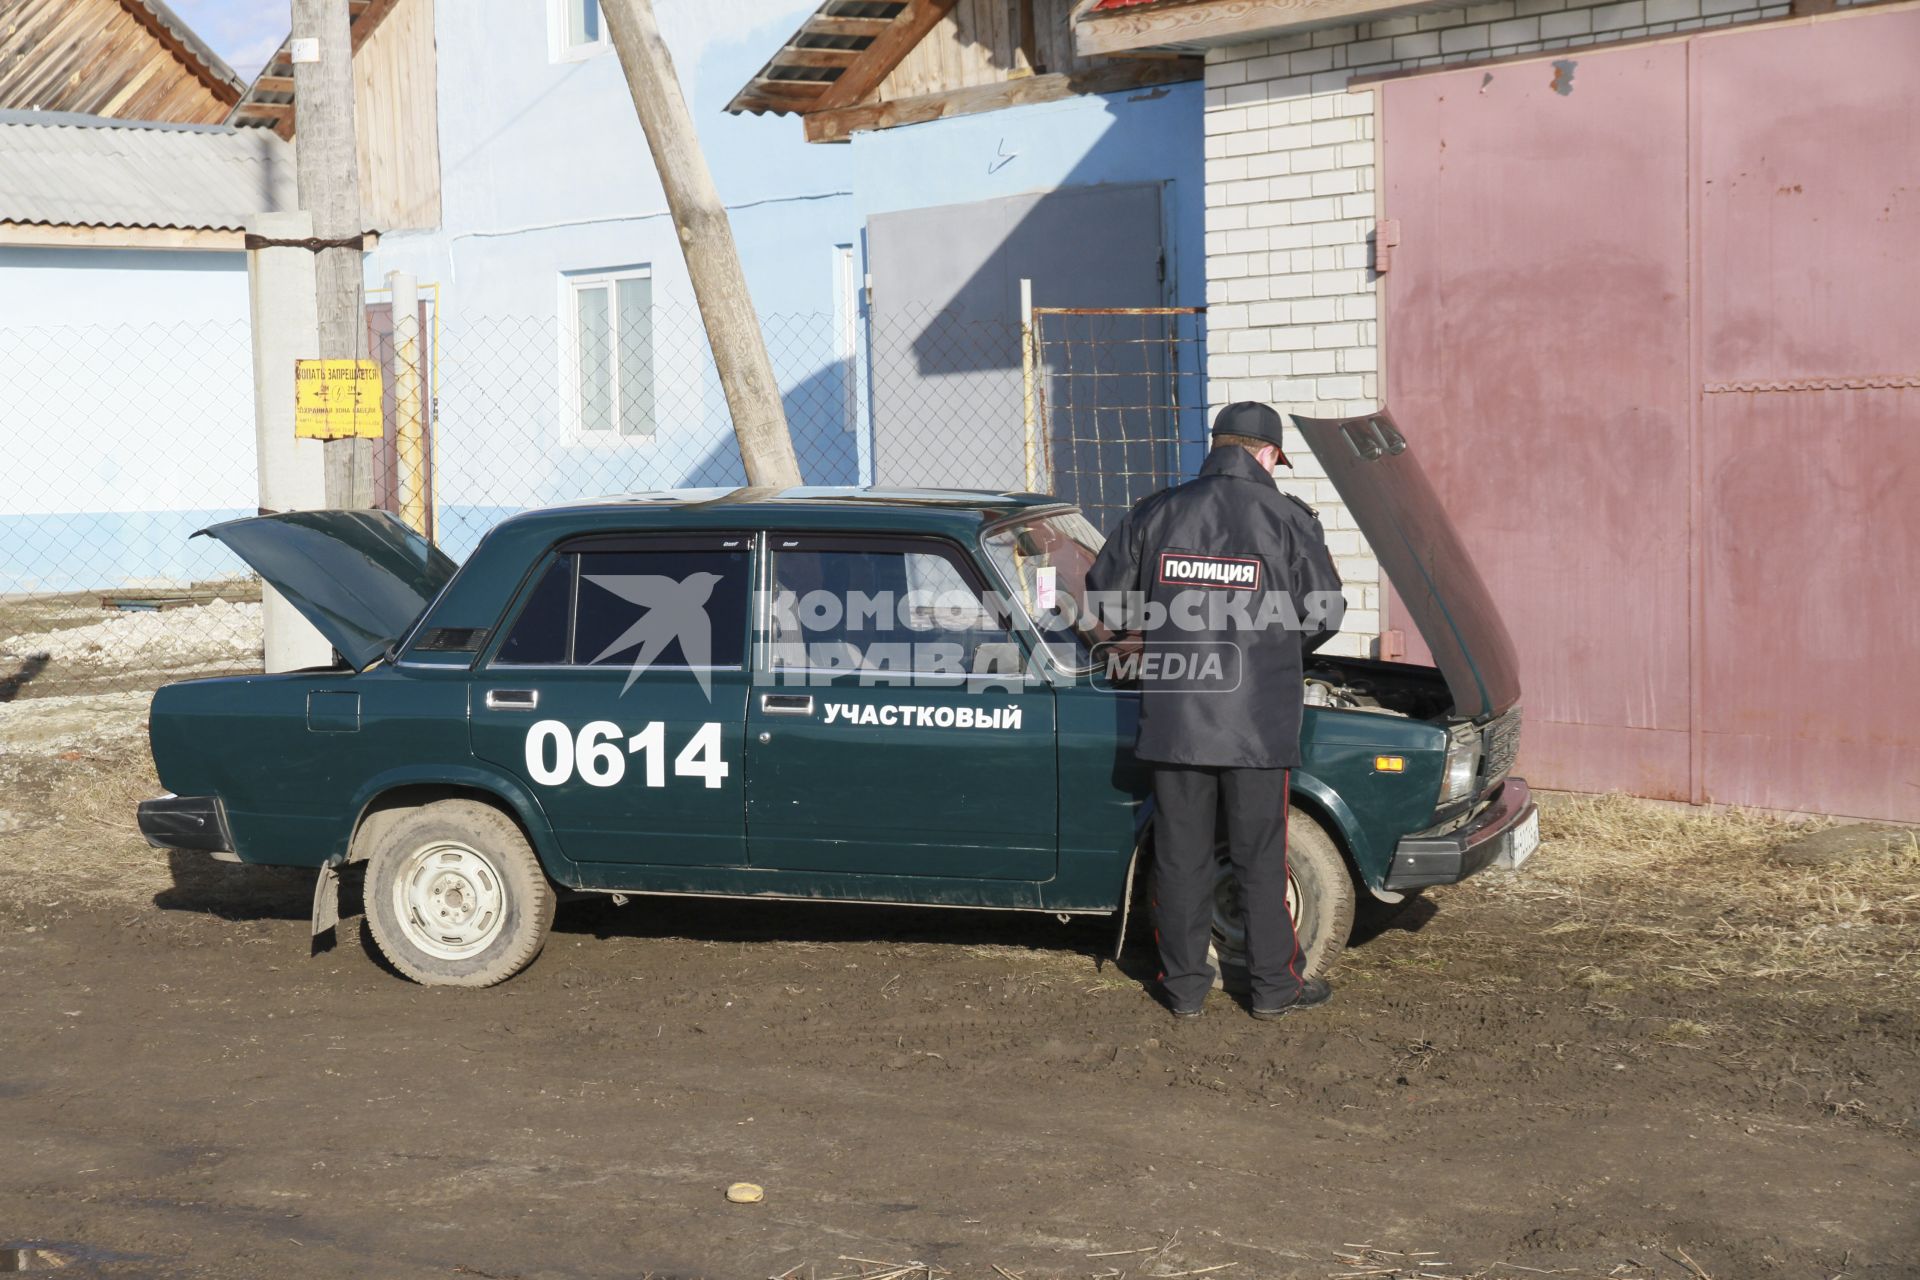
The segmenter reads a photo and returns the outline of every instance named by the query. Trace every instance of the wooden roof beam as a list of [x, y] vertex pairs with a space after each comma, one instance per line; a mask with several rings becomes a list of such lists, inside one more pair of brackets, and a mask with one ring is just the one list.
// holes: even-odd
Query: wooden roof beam
[[911, 0], [909, 6], [894, 18], [820, 99], [817, 110], [837, 110], [860, 102], [875, 90], [899, 64], [956, 6], [958, 0]]
[[883, 34], [897, 19], [844, 17], [828, 15], [815, 15], [807, 20], [802, 29], [802, 35], [844, 36], [876, 38]]
[[862, 56], [862, 50], [801, 48], [789, 46], [782, 49], [770, 59], [768, 66], [839, 67], [844, 68]]
[[1084, 2], [1075, 12], [1072, 23], [1075, 52], [1084, 57], [1117, 55], [1153, 49], [1195, 50], [1256, 40], [1270, 36], [1458, 7], [1459, 0], [1447, 4], [1436, 0], [1201, 0], [1172, 6], [1151, 5], [1095, 13]]
[[1058, 100], [1082, 94], [1117, 92], [1158, 84], [1197, 79], [1202, 75], [1202, 64], [1196, 57], [1173, 60], [1126, 59], [1099, 64], [1080, 72], [1039, 74], [1003, 82], [806, 114], [803, 122], [808, 142], [845, 142], [856, 131], [883, 129], [1011, 107]]
[[831, 86], [831, 81], [775, 81], [759, 80], [753, 85], [752, 96], [758, 101], [758, 111], [772, 110], [778, 112], [809, 112], [817, 110], [824, 94]]

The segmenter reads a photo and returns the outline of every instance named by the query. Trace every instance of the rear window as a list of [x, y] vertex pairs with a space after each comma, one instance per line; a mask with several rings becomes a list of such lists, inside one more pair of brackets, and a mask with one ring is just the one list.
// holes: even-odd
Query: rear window
[[651, 667], [739, 667], [744, 665], [750, 554], [742, 550], [679, 550], [579, 553], [572, 661], [577, 665], [627, 666], [643, 655]]
[[494, 661], [501, 664], [606, 666], [625, 670], [639, 661], [646, 669], [739, 668], [745, 664], [751, 556], [744, 538], [734, 547], [647, 546], [630, 542], [611, 549], [571, 549], [558, 554], [528, 593]]

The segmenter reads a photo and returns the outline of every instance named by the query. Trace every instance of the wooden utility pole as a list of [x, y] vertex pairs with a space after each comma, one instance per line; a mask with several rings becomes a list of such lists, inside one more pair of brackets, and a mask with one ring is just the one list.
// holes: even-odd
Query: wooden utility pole
[[749, 484], [786, 487], [802, 482], [780, 394], [724, 209], [706, 163], [667, 48], [660, 34], [650, 0], [601, 0], [601, 14], [620, 61], [671, 211], [730, 412]]
[[[295, 88], [297, 192], [300, 206], [311, 214], [316, 242], [339, 242], [316, 250], [316, 290], [320, 357], [326, 359], [366, 358], [360, 196], [355, 125], [350, 14], [347, 0], [292, 0], [292, 38]], [[325, 492], [328, 507], [366, 509], [374, 507], [372, 440], [352, 438], [324, 442]]]

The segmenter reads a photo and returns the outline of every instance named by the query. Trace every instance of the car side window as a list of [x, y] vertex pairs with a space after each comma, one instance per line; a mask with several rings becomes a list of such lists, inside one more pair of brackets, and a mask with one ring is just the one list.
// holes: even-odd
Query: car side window
[[493, 661], [498, 663], [668, 669], [694, 667], [738, 668], [744, 666], [750, 587], [751, 552], [746, 538], [731, 538], [726, 545], [699, 546], [628, 539], [563, 550], [532, 588]]
[[580, 552], [572, 661], [577, 665], [737, 668], [744, 665], [749, 589], [750, 553], [744, 545], [737, 549], [659, 549]]
[[1021, 670], [1019, 643], [981, 595], [957, 559], [959, 552], [939, 544], [891, 542], [869, 545], [773, 536], [768, 666], [773, 670], [828, 670], [944, 674], [999, 674]]
[[557, 557], [543, 574], [529, 595], [495, 658], [497, 662], [513, 664], [562, 664], [568, 661], [571, 610], [576, 558], [569, 553]]

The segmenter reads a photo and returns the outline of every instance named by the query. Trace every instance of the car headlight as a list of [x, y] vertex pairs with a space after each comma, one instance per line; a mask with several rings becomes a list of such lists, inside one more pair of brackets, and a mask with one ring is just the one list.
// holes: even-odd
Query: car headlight
[[1472, 795], [1477, 777], [1481, 748], [1480, 733], [1472, 724], [1455, 726], [1449, 733], [1449, 742], [1439, 803], [1444, 806], [1467, 799]]

